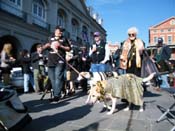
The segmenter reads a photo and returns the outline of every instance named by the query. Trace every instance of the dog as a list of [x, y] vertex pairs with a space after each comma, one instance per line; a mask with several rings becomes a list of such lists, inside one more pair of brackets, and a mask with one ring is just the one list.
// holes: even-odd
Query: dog
[[[80, 72], [77, 78], [78, 79], [76, 80], [80, 82], [80, 86], [82, 87], [84, 91], [88, 92], [89, 88], [90, 88], [95, 84], [96, 84], [97, 81], [106, 80], [111, 77], [117, 77], [118, 75], [118, 73], [114, 71], [110, 71], [112, 72]], [[88, 102], [88, 99], [87, 100]]]
[[[154, 77], [155, 73], [153, 73], [148, 76], [149, 77], [143, 78], [137, 77], [136, 75], [132, 74], [127, 74], [121, 75], [117, 77], [116, 78], [112, 77], [107, 80], [98, 81], [94, 86], [90, 88], [88, 98], [86, 102], [87, 103], [94, 104], [98, 101], [103, 101], [106, 108], [110, 109], [110, 111], [106, 114], [110, 115], [114, 113], [116, 107], [117, 99], [126, 99], [129, 103], [128, 108], [127, 106], [124, 110], [126, 111], [129, 110], [131, 103], [135, 104], [140, 106], [140, 112], [143, 112], [143, 90], [142, 83], [150, 80]], [[108, 99], [112, 101], [112, 107], [110, 107], [107, 105], [107, 101]]]

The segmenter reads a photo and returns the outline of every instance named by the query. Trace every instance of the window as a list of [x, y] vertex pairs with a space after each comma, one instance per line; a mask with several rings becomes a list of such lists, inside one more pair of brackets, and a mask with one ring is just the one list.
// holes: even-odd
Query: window
[[82, 39], [86, 42], [88, 42], [88, 30], [86, 26], [83, 26], [82, 29]]
[[15, 3], [16, 0], [9, 0], [14, 3]]
[[168, 29], [168, 32], [171, 32], [171, 29]]
[[74, 37], [78, 36], [79, 32], [79, 25], [77, 20], [76, 19], [72, 19], [72, 33], [73, 37]]
[[39, 18], [44, 20], [45, 18], [45, 7], [43, 2], [41, 1], [43, 0], [34, 0], [33, 3], [32, 10], [33, 14]]
[[59, 9], [58, 11], [57, 18], [57, 25], [59, 25], [65, 28], [66, 28], [66, 21], [67, 17], [66, 13], [63, 9]]
[[33, 20], [33, 24], [35, 24], [48, 29], [49, 27], [49, 26], [46, 22], [46, 15], [47, 11], [46, 13], [47, 3], [46, 5], [45, 0], [33, 0], [32, 7], [32, 12]]
[[3, 0], [5, 1], [1, 1], [3, 2], [1, 6], [0, 4], [2, 10], [4, 10], [8, 12], [9, 12], [9, 13], [21, 18], [24, 18], [25, 14], [22, 10], [22, 2], [24, 1], [20, 0]]
[[38, 7], [38, 16], [42, 17], [42, 12], [43, 12], [41, 7]]
[[168, 44], [172, 44], [172, 36], [168, 36]]
[[64, 16], [62, 14], [58, 14], [58, 25], [63, 26], [61, 27], [65, 27]]
[[175, 19], [172, 19], [170, 22], [171, 25], [175, 25]]
[[157, 37], [154, 37], [154, 41], [153, 39], [154, 43], [157, 43]]
[[8, 0], [18, 6], [21, 6], [21, 0]]

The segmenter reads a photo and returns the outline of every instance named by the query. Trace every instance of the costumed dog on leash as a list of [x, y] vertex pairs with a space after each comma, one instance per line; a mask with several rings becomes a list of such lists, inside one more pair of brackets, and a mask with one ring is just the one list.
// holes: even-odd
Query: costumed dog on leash
[[[88, 98], [86, 102], [87, 103], [95, 104], [98, 101], [103, 101], [107, 108], [109, 108], [110, 110], [107, 114], [109, 115], [114, 113], [116, 107], [117, 99], [125, 99], [130, 103], [129, 106], [124, 110], [129, 110], [129, 107], [131, 103], [135, 104], [140, 106], [140, 112], [144, 111], [143, 110], [143, 90], [142, 83], [150, 80], [154, 77], [155, 73], [152, 73], [152, 74], [145, 78], [140, 78], [133, 74], [127, 74], [121, 75], [117, 77], [116, 78], [112, 77], [107, 80], [99, 81], [94, 86], [90, 88]], [[110, 108], [107, 105], [107, 99], [111, 100], [112, 102], [112, 107]]]
[[[87, 79], [90, 86], [90, 90], [98, 81], [100, 81], [106, 80], [112, 77], [116, 78], [117, 76], [118, 78], [118, 73], [114, 71], [110, 71], [112, 72], [80, 72], [78, 77], [77, 80], [80, 81], [83, 79]], [[90, 100], [90, 93], [88, 96], [88, 97], [86, 101], [87, 104]], [[102, 105], [106, 108], [111, 109], [111, 107], [107, 106], [105, 105], [107, 104]], [[89, 92], [88, 90], [88, 94]]]

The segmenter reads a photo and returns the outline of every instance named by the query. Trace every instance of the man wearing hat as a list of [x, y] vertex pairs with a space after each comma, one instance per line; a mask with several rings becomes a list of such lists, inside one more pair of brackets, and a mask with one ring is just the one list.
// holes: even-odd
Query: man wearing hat
[[168, 60], [170, 58], [171, 54], [171, 50], [167, 45], [163, 44], [163, 38], [159, 37], [158, 39], [157, 48], [158, 46], [156, 56], [156, 61], [158, 62], [162, 60]]
[[66, 51], [70, 51], [71, 49], [71, 47], [68, 41], [63, 35], [63, 33], [64, 29], [62, 27], [58, 26], [55, 29], [54, 36], [51, 38], [50, 47], [52, 49], [48, 54], [48, 64], [47, 62], [48, 70], [48, 74], [50, 81], [51, 79], [51, 83], [53, 90], [53, 94], [54, 98], [50, 100], [52, 101], [50, 102], [58, 102], [61, 96], [61, 91], [63, 87], [64, 83], [64, 75], [66, 67], [65, 59], [66, 55]]
[[91, 59], [91, 64], [90, 71], [93, 72], [106, 72], [108, 71], [107, 66], [107, 64], [106, 64], [109, 60], [109, 56], [110, 52], [108, 46], [104, 40], [102, 40], [100, 32], [94, 32], [94, 42], [92, 46], [90, 48], [89, 55]]
[[156, 61], [157, 62], [161, 72], [162, 72], [167, 70], [167, 66], [165, 66], [166, 64], [164, 62], [168, 61], [171, 56], [171, 50], [168, 45], [163, 44], [163, 38], [160, 37], [158, 38], [157, 49], [155, 57]]
[[[171, 56], [171, 52], [172, 52], [168, 45], [163, 44], [163, 38], [159, 37], [157, 41], [157, 49], [156, 53], [155, 58], [158, 68], [159, 72], [171, 71], [170, 70], [170, 64], [169, 60]], [[167, 75], [161, 75], [162, 80], [162, 84], [159, 86], [163, 88], [165, 87], [169, 87], [169, 85], [167, 81]]]

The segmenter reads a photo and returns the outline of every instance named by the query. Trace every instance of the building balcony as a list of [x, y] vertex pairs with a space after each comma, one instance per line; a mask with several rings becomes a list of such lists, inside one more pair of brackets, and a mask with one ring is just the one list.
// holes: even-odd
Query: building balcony
[[[27, 22], [27, 18], [28, 18], [30, 14], [27, 13], [23, 11], [17, 7], [14, 6], [9, 4], [10, 3], [7, 3], [3, 1], [1, 1], [0, 4], [0, 10], [1, 10], [9, 14], [21, 19], [26, 22]], [[50, 25], [48, 23], [41, 19], [36, 16], [32, 16], [32, 22], [33, 24], [48, 30], [50, 30]]]
[[12, 5], [11, 5], [8, 3], [1, 1], [0, 4], [0, 8], [1, 10], [13, 15], [18, 17], [19, 18], [20, 18], [26, 21], [27, 15], [28, 14], [24, 12], [20, 9]]
[[34, 20], [32, 20], [33, 24], [39, 26], [48, 30], [50, 30], [50, 24], [46, 23], [45, 21], [41, 19], [36, 16], [32, 16], [34, 17], [32, 19]]

